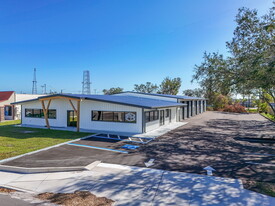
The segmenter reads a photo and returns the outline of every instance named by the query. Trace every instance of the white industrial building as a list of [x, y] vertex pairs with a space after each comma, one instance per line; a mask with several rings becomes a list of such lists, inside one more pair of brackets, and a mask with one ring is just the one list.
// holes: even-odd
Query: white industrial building
[[110, 95], [92, 95], [70, 94], [58, 94], [40, 97], [34, 99], [13, 103], [22, 107], [22, 125], [62, 128], [76, 127], [77, 131], [82, 130], [115, 132], [132, 133], [145, 133], [153, 130], [165, 125], [185, 119], [203, 112], [206, 110], [206, 100], [201, 98], [173, 95], [148, 94], [132, 92], [125, 92], [120, 94]]

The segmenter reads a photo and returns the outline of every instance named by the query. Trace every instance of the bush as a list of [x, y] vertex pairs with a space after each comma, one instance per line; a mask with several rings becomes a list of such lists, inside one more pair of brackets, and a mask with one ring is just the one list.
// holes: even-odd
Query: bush
[[244, 113], [248, 112], [244, 109], [246, 108], [244, 107], [238, 103], [236, 103], [232, 105], [226, 105], [223, 110], [225, 112], [229, 112], [240, 113]]
[[213, 107], [211, 106], [207, 106], [206, 110], [209, 111], [214, 111]]
[[225, 106], [228, 105], [229, 101], [229, 97], [225, 96], [221, 94], [216, 94], [213, 104], [213, 109], [218, 111], [222, 111]]
[[260, 103], [258, 109], [260, 113], [265, 112], [269, 111], [268, 110], [268, 105], [265, 101], [264, 103]]

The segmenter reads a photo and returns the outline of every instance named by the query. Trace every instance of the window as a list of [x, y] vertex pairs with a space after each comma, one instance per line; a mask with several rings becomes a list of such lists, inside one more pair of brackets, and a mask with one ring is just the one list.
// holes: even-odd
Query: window
[[[48, 113], [48, 118], [51, 119], [56, 119], [56, 110], [49, 110]], [[43, 114], [44, 114], [44, 113], [43, 112]]]
[[146, 122], [155, 121], [153, 120], [158, 120], [159, 118], [159, 111], [157, 110], [153, 111], [149, 111], [145, 112], [145, 116]]
[[[44, 118], [44, 113], [42, 109], [25, 109], [25, 117], [38, 118]], [[56, 119], [56, 110], [54, 109], [49, 109], [48, 112], [48, 118], [51, 119]]]
[[103, 120], [106, 121], [114, 121], [114, 112], [110, 112], [104, 111], [103, 114]]
[[150, 114], [150, 121], [151, 121], [155, 120], [154, 115], [154, 111], [151, 111]]
[[145, 116], [146, 122], [150, 122], [150, 112], [145, 112]]
[[154, 111], [154, 120], [158, 120], [159, 118], [159, 111]]
[[5, 116], [12, 116], [12, 106], [5, 106]]
[[114, 121], [119, 122], [124, 122], [125, 120], [125, 113], [123, 112], [114, 112]]
[[25, 109], [25, 117], [32, 117], [32, 109]]
[[165, 116], [167, 119], [170, 115], [171, 111], [170, 109], [166, 109], [165, 112]]
[[92, 120], [94, 121], [98, 121], [102, 120], [102, 112], [100, 111], [92, 111]]
[[[42, 117], [41, 112], [41, 110], [39, 109], [33, 109], [32, 117], [41, 118]], [[43, 112], [43, 114], [44, 114], [44, 113]]]
[[136, 112], [126, 112], [102, 111], [92, 111], [92, 121], [100, 121], [117, 122], [135, 123], [136, 123]]

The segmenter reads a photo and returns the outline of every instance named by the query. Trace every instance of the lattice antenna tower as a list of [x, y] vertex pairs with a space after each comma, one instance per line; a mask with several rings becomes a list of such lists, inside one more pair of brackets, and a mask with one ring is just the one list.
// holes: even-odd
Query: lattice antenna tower
[[32, 89], [32, 94], [37, 94], [37, 87], [36, 74], [36, 68], [34, 68], [34, 72], [33, 81], [32, 80], [33, 84]]
[[82, 94], [89, 94], [87, 95], [91, 94], [90, 87], [91, 84], [90, 79], [90, 72], [88, 70], [84, 70], [86, 71], [83, 71], [83, 75], [82, 90]]

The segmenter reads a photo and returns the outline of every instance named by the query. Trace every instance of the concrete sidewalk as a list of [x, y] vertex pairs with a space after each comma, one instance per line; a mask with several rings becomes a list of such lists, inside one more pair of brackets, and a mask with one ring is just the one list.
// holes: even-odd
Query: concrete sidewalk
[[186, 173], [165, 171], [161, 170], [133, 167], [110, 164], [101, 163], [89, 171], [67, 172], [28, 174], [20, 174], [4, 172], [0, 172], [0, 186], [9, 187], [16, 189], [22, 190], [29, 193], [56, 192], [66, 193], [78, 190], [88, 190], [98, 196], [104, 196], [116, 201], [115, 205], [123, 205], [127, 206], [146, 205], [154, 206], [165, 205], [177, 205], [181, 206], [190, 205], [194, 206], [205, 205], [229, 205], [254, 206], [259, 205], [264, 206], [275, 205], [275, 198], [270, 197], [243, 189], [241, 182], [239, 180]]

